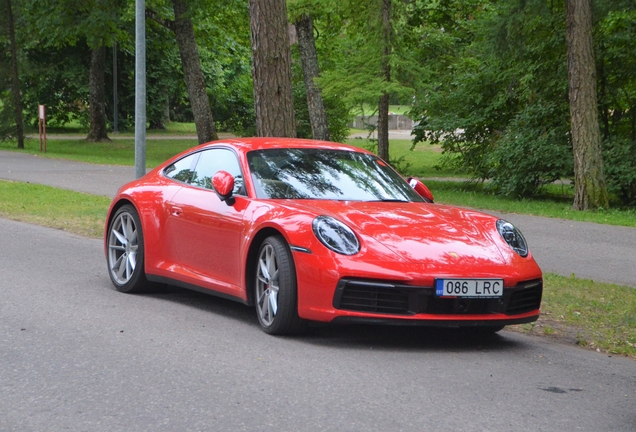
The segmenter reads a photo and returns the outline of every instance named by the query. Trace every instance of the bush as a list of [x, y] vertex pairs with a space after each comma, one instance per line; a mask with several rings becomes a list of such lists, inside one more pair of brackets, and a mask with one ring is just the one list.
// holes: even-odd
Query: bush
[[620, 200], [621, 204], [627, 206], [636, 206], [636, 142], [630, 140], [626, 138], [612, 138], [603, 142], [603, 149], [604, 167], [608, 192]]
[[489, 157], [490, 175], [494, 184], [503, 195], [518, 197], [527, 197], [532, 196], [539, 192], [542, 186], [563, 178], [571, 177], [573, 168], [572, 152], [568, 137], [567, 123], [557, 121], [561, 118], [556, 107], [549, 103], [537, 103], [529, 105], [512, 119], [502, 137], [497, 142]]

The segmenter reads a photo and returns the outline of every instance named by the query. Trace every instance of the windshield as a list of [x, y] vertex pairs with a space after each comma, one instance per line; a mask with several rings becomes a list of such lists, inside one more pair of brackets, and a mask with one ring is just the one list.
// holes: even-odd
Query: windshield
[[319, 199], [365, 201], [423, 201], [421, 197], [392, 169], [380, 159], [370, 154], [339, 150], [309, 149], [270, 149], [248, 152], [247, 157], [256, 192], [258, 198], [299, 199]]

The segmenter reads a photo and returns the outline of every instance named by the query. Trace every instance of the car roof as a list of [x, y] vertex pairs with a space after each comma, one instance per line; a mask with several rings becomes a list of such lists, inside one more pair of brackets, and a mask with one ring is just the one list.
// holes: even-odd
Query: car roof
[[327, 150], [336, 150], [353, 151], [366, 153], [370, 152], [360, 148], [344, 144], [332, 142], [306, 139], [292, 138], [268, 137], [258, 137], [254, 138], [238, 138], [224, 139], [203, 144], [200, 147], [212, 146], [228, 144], [244, 152], [255, 150], [278, 148], [311, 148]]

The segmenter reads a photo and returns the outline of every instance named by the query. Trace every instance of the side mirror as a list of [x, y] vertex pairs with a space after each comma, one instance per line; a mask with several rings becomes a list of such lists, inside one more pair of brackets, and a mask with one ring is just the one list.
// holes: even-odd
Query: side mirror
[[222, 170], [215, 173], [212, 180], [212, 184], [215, 191], [221, 200], [222, 201], [228, 201], [228, 204], [231, 204], [232, 193], [234, 188], [234, 177], [229, 173]]
[[411, 187], [422, 197], [429, 203], [434, 203], [433, 195], [426, 185], [417, 178], [409, 177], [408, 182]]

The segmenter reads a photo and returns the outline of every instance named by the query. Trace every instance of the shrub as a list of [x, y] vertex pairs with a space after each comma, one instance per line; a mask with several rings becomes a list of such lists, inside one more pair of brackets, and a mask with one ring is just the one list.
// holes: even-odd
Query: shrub
[[605, 174], [608, 190], [610, 193], [620, 200], [621, 204], [627, 206], [632, 206], [636, 205], [636, 142], [630, 140], [626, 138], [611, 138], [603, 142], [603, 153]]

